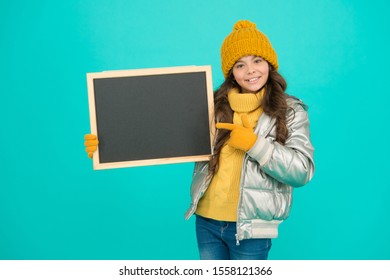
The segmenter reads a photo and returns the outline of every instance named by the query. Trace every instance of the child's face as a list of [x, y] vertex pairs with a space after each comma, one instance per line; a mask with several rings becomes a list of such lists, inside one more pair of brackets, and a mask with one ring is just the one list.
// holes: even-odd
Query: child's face
[[241, 58], [237, 61], [233, 67], [233, 75], [237, 83], [240, 85], [242, 92], [247, 93], [257, 93], [266, 83], [268, 79], [269, 73], [269, 66], [267, 61], [260, 57], [251, 55], [252, 56], [245, 56]]

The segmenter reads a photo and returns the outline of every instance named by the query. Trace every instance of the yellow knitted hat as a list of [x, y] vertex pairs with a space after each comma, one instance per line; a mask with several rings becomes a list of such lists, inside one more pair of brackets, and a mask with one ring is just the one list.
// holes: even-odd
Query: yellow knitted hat
[[249, 55], [254, 55], [262, 57], [270, 63], [277, 71], [278, 67], [277, 57], [276, 53], [267, 37], [262, 32], [257, 29], [255, 24], [247, 20], [240, 20], [234, 25], [233, 30], [224, 40], [221, 49], [222, 70], [225, 78], [226, 78], [230, 70], [239, 58]]

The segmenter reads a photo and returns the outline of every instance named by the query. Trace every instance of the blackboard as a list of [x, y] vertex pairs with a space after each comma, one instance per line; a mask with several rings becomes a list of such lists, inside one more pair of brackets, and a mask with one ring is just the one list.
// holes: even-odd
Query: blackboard
[[188, 66], [179, 67], [110, 71], [94, 73], [87, 73], [87, 78], [91, 133], [97, 135], [99, 142], [98, 149], [93, 158], [93, 169], [103, 169], [197, 161], [208, 160], [212, 150], [214, 125], [212, 120], [213, 116], [213, 93], [210, 66]]

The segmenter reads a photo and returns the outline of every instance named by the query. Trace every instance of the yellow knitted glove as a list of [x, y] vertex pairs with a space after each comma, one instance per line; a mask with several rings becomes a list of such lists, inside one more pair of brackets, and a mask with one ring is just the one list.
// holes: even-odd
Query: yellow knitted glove
[[243, 126], [237, 124], [225, 123], [217, 123], [216, 126], [219, 129], [224, 129], [231, 130], [230, 138], [227, 142], [227, 146], [228, 145], [234, 148], [242, 150], [246, 152], [251, 149], [251, 148], [255, 143], [257, 139], [257, 135], [254, 133], [252, 128], [246, 115], [242, 115], [241, 121], [242, 119]]
[[86, 134], [84, 137], [85, 141], [84, 144], [86, 148], [86, 152], [87, 152], [89, 158], [91, 158], [93, 157], [93, 153], [97, 150], [97, 146], [99, 142], [97, 139], [97, 136], [93, 134]]

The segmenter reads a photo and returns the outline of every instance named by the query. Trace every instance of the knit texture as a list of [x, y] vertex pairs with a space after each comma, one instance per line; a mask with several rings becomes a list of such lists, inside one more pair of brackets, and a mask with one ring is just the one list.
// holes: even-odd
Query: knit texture
[[251, 55], [260, 56], [270, 63], [277, 71], [278, 67], [278, 62], [276, 53], [266, 35], [256, 28], [257, 25], [247, 20], [240, 20], [234, 25], [233, 30], [224, 40], [221, 49], [221, 53], [222, 71], [225, 78], [238, 59], [244, 56]]
[[[222, 221], [236, 221], [237, 217], [237, 211], [240, 188], [240, 183], [242, 164], [245, 152], [226, 145], [221, 149], [219, 163], [219, 167], [202, 199], [199, 202], [196, 213], [197, 214], [204, 217]], [[263, 111], [261, 105], [263, 95], [265, 91], [264, 89], [256, 94], [241, 94], [235, 89], [229, 93], [228, 97], [231, 108], [234, 110], [233, 123], [242, 125], [241, 118], [242, 114], [246, 114], [252, 127], [255, 127], [259, 118]]]

